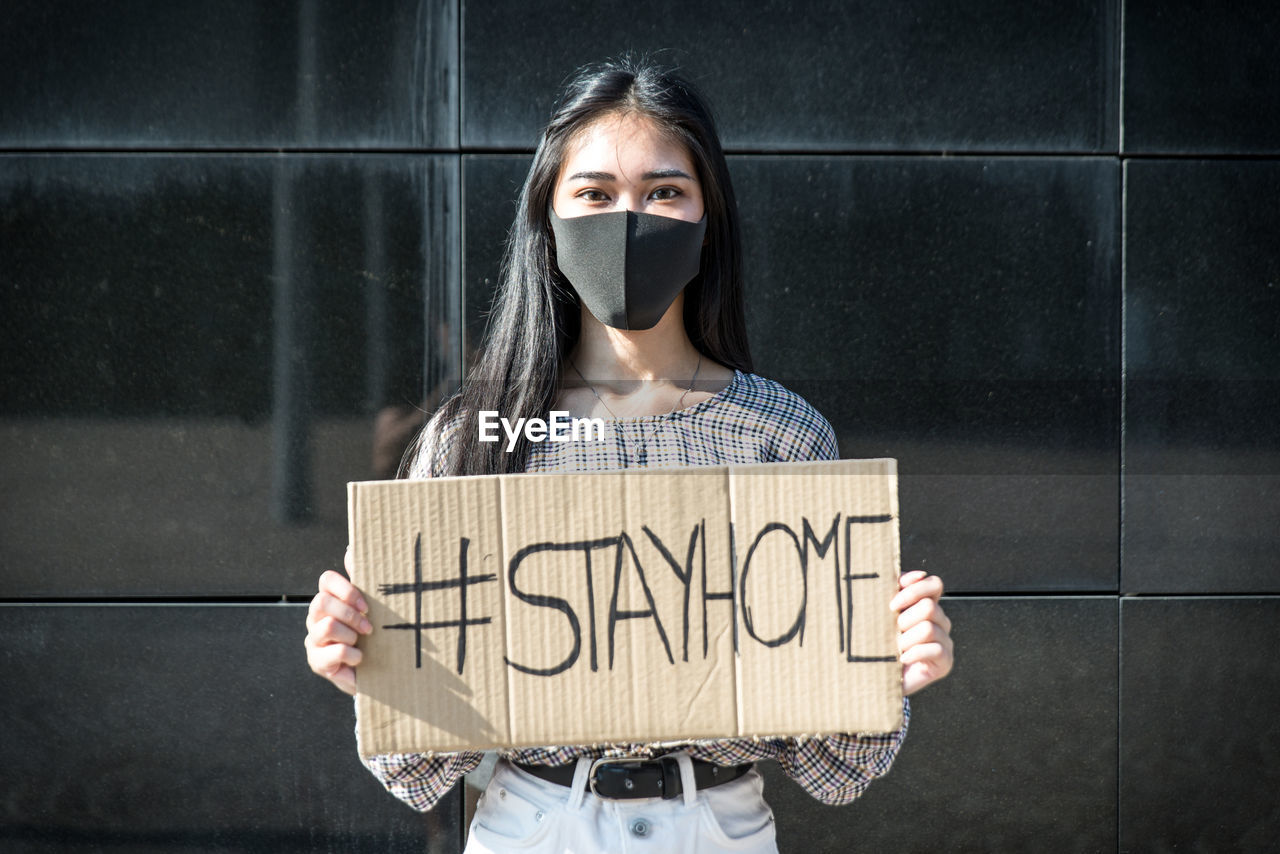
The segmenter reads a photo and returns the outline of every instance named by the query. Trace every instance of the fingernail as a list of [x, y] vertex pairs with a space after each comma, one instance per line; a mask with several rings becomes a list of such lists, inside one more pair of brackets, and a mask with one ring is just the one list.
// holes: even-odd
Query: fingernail
[[360, 631], [365, 634], [371, 633], [372, 629], [372, 625], [368, 619], [362, 619], [360, 625]]
[[362, 597], [358, 599], [357, 605], [357, 609], [363, 614], [367, 614], [369, 610], [369, 607], [366, 601]]

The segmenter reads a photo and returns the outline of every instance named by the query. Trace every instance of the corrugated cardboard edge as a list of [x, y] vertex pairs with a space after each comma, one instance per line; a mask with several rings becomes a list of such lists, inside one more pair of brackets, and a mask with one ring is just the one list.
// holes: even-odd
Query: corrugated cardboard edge
[[[881, 458], [885, 461], [887, 475], [892, 529], [893, 565], [896, 577], [901, 577], [901, 536], [897, 462], [897, 458]], [[905, 696], [901, 690], [901, 679], [897, 683], [898, 710], [896, 718], [889, 732], [901, 730], [904, 723], [903, 709]], [[896, 619], [893, 623], [893, 629], [896, 634]]]
[[[355, 523], [356, 519], [357, 491], [363, 482], [348, 482], [347, 487], [348, 550], [352, 548], [352, 544], [356, 542]], [[353, 575], [358, 575], [358, 570], [354, 564], [354, 553], [353, 555]], [[357, 692], [358, 690], [358, 670], [357, 672]], [[355, 584], [354, 576], [351, 580]], [[357, 702], [360, 696], [357, 694]]]
[[[508, 667], [504, 669], [507, 698], [507, 719], [505, 723], [506, 740], [510, 743], [514, 741], [515, 723], [514, 718], [515, 692], [512, 668]], [[503, 610], [503, 631], [504, 655], [509, 655], [511, 648], [510, 622], [506, 611], [510, 597], [509, 578], [505, 568], [499, 572], [502, 593], [501, 598]], [[504, 475], [498, 477], [499, 509], [504, 518], [507, 511], [507, 494], [506, 485], [509, 478], [516, 475]], [[505, 567], [507, 553], [506, 540], [506, 524], [499, 524], [499, 554]]]
[[729, 464], [726, 468], [726, 490], [728, 494], [730, 555], [732, 603], [731, 628], [732, 636], [732, 655], [735, 691], [734, 695], [735, 705], [736, 735], [742, 736], [745, 730], [742, 673], [740, 662], [738, 627], [740, 606], [738, 584], [738, 561], [735, 523], [736, 511], [734, 500], [733, 475], [735, 466]]
[[[361, 757], [375, 755], [366, 751], [362, 735], [362, 723], [369, 713], [364, 697], [359, 692], [359, 670], [355, 667], [356, 691], [354, 702], [357, 724], [355, 731], [357, 742], [357, 752]], [[355, 524], [356, 520], [357, 492], [362, 482], [348, 482], [347, 490], [348, 549], [352, 548], [351, 544], [356, 542]], [[351, 581], [354, 585], [359, 574], [359, 568], [355, 566], [353, 553], [353, 568]], [[357, 648], [359, 642], [357, 637]]]

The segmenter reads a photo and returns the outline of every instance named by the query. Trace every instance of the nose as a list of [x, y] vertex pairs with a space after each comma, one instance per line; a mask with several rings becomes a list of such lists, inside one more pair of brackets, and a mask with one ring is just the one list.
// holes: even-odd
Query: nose
[[621, 195], [619, 200], [622, 208], [630, 212], [643, 212], [644, 204], [644, 200], [639, 193], [626, 192]]

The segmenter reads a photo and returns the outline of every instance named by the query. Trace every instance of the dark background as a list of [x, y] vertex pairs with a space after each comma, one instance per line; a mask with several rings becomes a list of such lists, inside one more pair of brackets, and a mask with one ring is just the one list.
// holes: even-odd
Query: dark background
[[850, 808], [824, 808], [770, 769], [782, 851], [1268, 851], [1280, 834], [1280, 570], [1280, 63], [1280, 4], [1152, 0], [996, 2], [477, 2], [7, 2], [0, 21], [0, 847], [7, 851], [458, 851], [464, 827], [459, 796], [422, 817], [387, 795], [356, 761], [351, 702], [307, 671], [302, 645], [304, 610], [320, 570], [338, 566], [345, 541], [345, 481], [374, 476], [373, 447], [456, 377], [481, 330], [516, 192], [557, 87], [576, 65], [630, 49], [658, 50], [700, 84], [716, 106], [744, 221], [749, 321], [758, 371], [802, 392], [835, 423], [844, 456], [899, 458], [904, 569], [926, 568], [946, 578], [958, 657], [953, 676], [916, 697], [911, 732], [895, 770]]

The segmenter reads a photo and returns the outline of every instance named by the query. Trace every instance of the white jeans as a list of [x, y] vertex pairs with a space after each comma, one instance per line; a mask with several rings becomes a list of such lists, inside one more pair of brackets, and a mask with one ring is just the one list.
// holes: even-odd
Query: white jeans
[[568, 788], [533, 776], [500, 760], [472, 821], [465, 854], [497, 854], [514, 851], [542, 854], [619, 854], [623, 852], [652, 852], [656, 854], [712, 854], [719, 852], [777, 854], [773, 814], [762, 798], [762, 777], [753, 769], [737, 780], [697, 791], [688, 755], [678, 753], [684, 795], [670, 800], [655, 798], [620, 800], [600, 798], [589, 792], [587, 781], [592, 760], [579, 758], [573, 784]]

